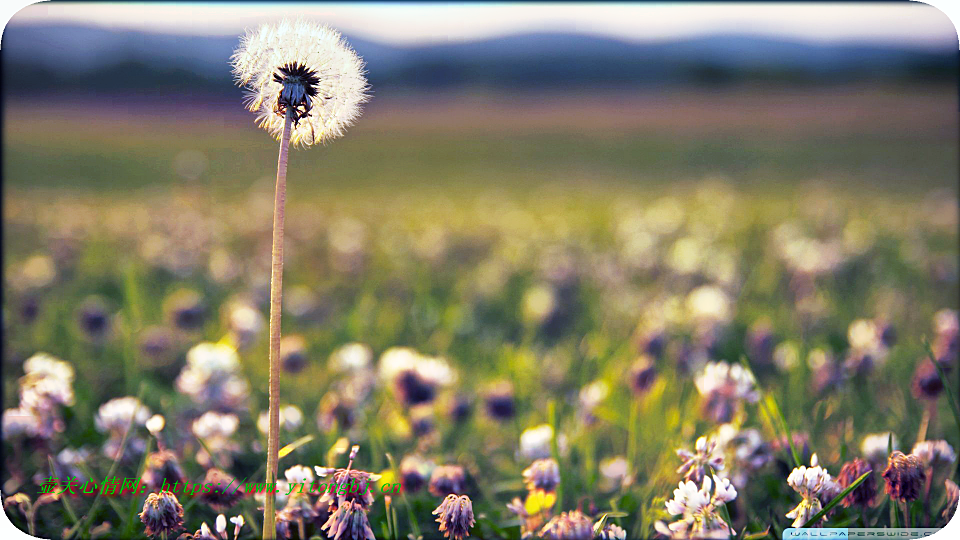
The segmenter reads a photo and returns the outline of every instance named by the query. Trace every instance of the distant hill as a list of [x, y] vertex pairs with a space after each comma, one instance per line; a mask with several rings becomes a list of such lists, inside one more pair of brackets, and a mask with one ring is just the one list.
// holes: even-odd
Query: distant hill
[[[745, 82], [796, 84], [877, 81], [956, 80], [958, 51], [842, 44], [822, 44], [743, 35], [716, 35], [652, 43], [633, 43], [608, 38], [575, 34], [542, 33], [514, 35], [496, 39], [409, 47], [393, 46], [347, 36], [350, 43], [366, 61], [373, 88], [421, 90], [444, 88], [532, 89], [564, 90], [597, 87], [640, 87], [654, 85], [718, 85]], [[204, 93], [234, 92], [227, 62], [237, 42], [236, 36], [184, 36], [66, 25], [12, 25], [5, 29], [0, 46], [5, 90], [13, 93], [66, 90], [81, 94], [123, 90]]]

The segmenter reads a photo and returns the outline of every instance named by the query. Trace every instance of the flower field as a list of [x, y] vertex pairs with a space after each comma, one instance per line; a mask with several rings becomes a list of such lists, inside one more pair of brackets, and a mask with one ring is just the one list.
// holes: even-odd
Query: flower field
[[[332, 146], [292, 152], [287, 201], [281, 356], [277, 535], [284, 538], [689, 538], [780, 538], [790, 526], [943, 527], [958, 502], [958, 220], [950, 142], [931, 144], [945, 129], [920, 108], [900, 113], [920, 123], [905, 134], [875, 122], [821, 138], [815, 125], [766, 138], [739, 124], [740, 143], [689, 125], [663, 136], [603, 125], [587, 143], [564, 121], [533, 136], [511, 123], [438, 129], [372, 103], [370, 126]], [[266, 455], [273, 162], [276, 149], [248, 118], [201, 108], [172, 119], [109, 120], [93, 104], [56, 120], [26, 106], [10, 108], [4, 145], [3, 495], [6, 514], [16, 526], [44, 538], [261, 538]], [[332, 481], [364, 489], [331, 493], [290, 488]], [[216, 486], [192, 492], [161, 488], [176, 483]]]

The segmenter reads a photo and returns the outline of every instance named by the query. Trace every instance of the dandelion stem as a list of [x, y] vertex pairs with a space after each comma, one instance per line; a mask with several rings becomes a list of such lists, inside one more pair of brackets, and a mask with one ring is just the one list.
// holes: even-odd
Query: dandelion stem
[[[267, 484], [276, 484], [279, 448], [279, 359], [281, 332], [280, 324], [282, 291], [283, 244], [286, 177], [293, 108], [288, 106], [285, 113], [278, 160], [274, 213], [269, 327], [270, 335], [269, 370], [269, 418], [266, 479]], [[275, 516], [275, 496], [269, 495], [265, 498], [263, 540], [272, 540], [276, 537]]]

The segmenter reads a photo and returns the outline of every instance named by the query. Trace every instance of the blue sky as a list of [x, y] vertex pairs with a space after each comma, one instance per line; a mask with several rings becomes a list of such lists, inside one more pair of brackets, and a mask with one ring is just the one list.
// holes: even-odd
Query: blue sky
[[344, 4], [161, 3], [125, 4], [42, 3], [26, 7], [13, 17], [12, 24], [65, 22], [183, 34], [234, 34], [259, 23], [297, 14], [323, 20], [349, 34], [395, 44], [431, 43], [470, 40], [527, 31], [568, 31], [609, 36], [632, 41], [653, 41], [716, 33], [746, 33], [821, 42], [845, 42], [910, 44], [926, 48], [957, 47], [956, 32], [950, 20], [937, 9], [921, 4], [784, 4], [667, 3], [645, 4], [562, 4], [530, 3], [423, 4], [387, 3]]

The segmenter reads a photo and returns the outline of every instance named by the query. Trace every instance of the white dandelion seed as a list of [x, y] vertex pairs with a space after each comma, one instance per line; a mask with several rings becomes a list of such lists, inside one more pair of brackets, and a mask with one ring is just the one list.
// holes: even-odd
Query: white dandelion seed
[[325, 25], [303, 20], [285, 20], [275, 24], [265, 24], [246, 34], [230, 60], [236, 81], [247, 90], [245, 104], [250, 111], [256, 113], [260, 125], [279, 140], [283, 131], [285, 111], [289, 107], [293, 109], [293, 127], [289, 138], [294, 145], [308, 146], [329, 141], [342, 135], [361, 114], [361, 105], [369, 99], [363, 61], [346, 43], [338, 32]]

